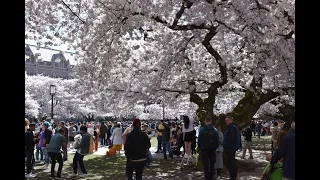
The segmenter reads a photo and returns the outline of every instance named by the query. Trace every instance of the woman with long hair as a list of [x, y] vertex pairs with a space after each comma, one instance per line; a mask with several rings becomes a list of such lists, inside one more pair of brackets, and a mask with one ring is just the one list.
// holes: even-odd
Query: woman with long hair
[[185, 154], [186, 158], [192, 157], [191, 156], [191, 146], [194, 139], [195, 134], [193, 133], [194, 129], [193, 125], [194, 121], [195, 120], [190, 120], [188, 116], [183, 116], [183, 124], [182, 129], [183, 135], [183, 139], [185, 147]]

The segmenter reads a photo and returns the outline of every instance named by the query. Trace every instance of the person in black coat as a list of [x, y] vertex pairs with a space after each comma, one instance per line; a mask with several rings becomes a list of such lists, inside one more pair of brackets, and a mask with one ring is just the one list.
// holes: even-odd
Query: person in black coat
[[31, 171], [33, 167], [35, 162], [34, 155], [34, 151], [35, 143], [34, 136], [32, 130], [35, 130], [33, 129], [29, 129], [29, 125], [30, 125], [29, 121], [26, 118], [25, 121], [25, 149], [26, 165], [27, 171], [25, 177], [28, 178], [34, 178], [35, 176], [35, 175], [31, 173]]
[[142, 132], [141, 129], [141, 123], [139, 119], [135, 119], [133, 122], [133, 130], [127, 135], [124, 147], [125, 153], [125, 155], [127, 159], [126, 167], [126, 171], [127, 179], [129, 180], [133, 180], [132, 175], [133, 177], [133, 171], [137, 172], [136, 173], [136, 180], [142, 180], [142, 177], [143, 171], [147, 161], [146, 154], [147, 151], [151, 146], [150, 140], [146, 133]]

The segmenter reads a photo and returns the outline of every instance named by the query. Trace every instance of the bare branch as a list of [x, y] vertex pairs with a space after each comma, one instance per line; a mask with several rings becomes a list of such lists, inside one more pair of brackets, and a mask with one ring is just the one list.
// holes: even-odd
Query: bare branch
[[227, 71], [226, 64], [225, 62], [217, 51], [211, 46], [210, 42], [211, 40], [217, 32], [216, 31], [216, 27], [212, 27], [208, 33], [206, 34], [205, 38], [202, 43], [210, 54], [215, 58], [217, 64], [218, 64], [220, 71], [221, 75], [221, 79], [220, 86], [222, 86], [227, 83]]
[[[161, 88], [156, 90], [157, 91], [161, 91], [172, 92], [184, 94], [188, 94], [191, 92], [187, 91], [179, 90], [174, 90], [165, 88]], [[191, 93], [201, 94], [208, 93], [208, 91], [195, 91]]]
[[283, 38], [287, 40], [292, 38], [292, 36], [294, 33], [294, 31], [291, 31], [287, 34], [277, 34], [275, 35], [281, 36], [285, 37]]
[[62, 0], [61, 1], [63, 4], [65, 6], [69, 9], [72, 14], [78, 18], [81, 22], [85, 24], [85, 21], [80, 18], [67, 4]]
[[294, 23], [294, 19], [289, 15], [288, 11], [284, 10], [283, 15], [284, 13], [284, 17], [287, 17], [288, 22], [293, 25]]
[[[179, 30], [183, 31], [199, 29], [205, 29], [210, 30], [210, 29], [212, 26], [208, 24], [202, 23], [198, 24], [180, 25], [175, 25], [174, 27], [170, 26], [168, 22], [160, 17], [159, 15], [152, 15], [149, 17], [157, 22], [162, 24], [173, 30]], [[139, 15], [146, 17], [148, 17], [149, 16], [141, 12], [135, 12], [130, 15], [134, 16]], [[128, 19], [128, 17], [125, 17], [124, 20]]]
[[179, 10], [175, 16], [172, 26], [173, 27], [175, 27], [177, 24], [179, 20], [184, 12], [185, 8], [186, 9], [185, 5], [185, 1], [183, 0], [182, 3], [180, 10]]
[[264, 7], [260, 4], [258, 0], [254, 0], [256, 4], [258, 9], [261, 10], [266, 10], [264, 11], [270, 12], [270, 10], [268, 8]]

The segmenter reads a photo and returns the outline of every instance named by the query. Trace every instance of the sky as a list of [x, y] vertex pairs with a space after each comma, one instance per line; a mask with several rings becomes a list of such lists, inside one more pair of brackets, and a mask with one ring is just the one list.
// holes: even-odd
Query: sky
[[[67, 45], [63, 45], [59, 46], [48, 46], [53, 49], [54, 49], [58, 50], [57, 51], [40, 48], [38, 51], [37, 48], [33, 46], [30, 46], [30, 48], [33, 52], [34, 54], [39, 53], [41, 54], [41, 57], [43, 61], [51, 61], [52, 55], [58, 53], [60, 52], [58, 51], [64, 51], [73, 52], [69, 50], [67, 50]], [[78, 63], [76, 59], [75, 60], [75, 55], [73, 55], [69, 53], [64, 53], [65, 58], [69, 61], [71, 65], [76, 65]], [[30, 40], [25, 40], [25, 44], [36, 45], [37, 45], [36, 41]]]

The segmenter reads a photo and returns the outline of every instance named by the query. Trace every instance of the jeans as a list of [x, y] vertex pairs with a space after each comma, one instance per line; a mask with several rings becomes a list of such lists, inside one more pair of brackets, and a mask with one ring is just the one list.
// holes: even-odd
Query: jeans
[[84, 166], [84, 162], [83, 161], [84, 155], [80, 154], [81, 153], [76, 152], [73, 159], [73, 171], [76, 175], [77, 174], [78, 164], [79, 161], [79, 165], [81, 170], [83, 174], [87, 174], [87, 172]]
[[106, 132], [105, 134], [101, 134], [100, 139], [100, 144], [101, 146], [106, 145], [106, 141], [105, 137], [107, 136]]
[[48, 152], [49, 157], [50, 155], [51, 161], [51, 176], [54, 176], [54, 174], [56, 162], [58, 162], [59, 166], [58, 167], [57, 176], [60, 177], [61, 175], [62, 170], [63, 166], [63, 162], [61, 153], [58, 153]]
[[142, 180], [142, 176], [144, 168], [145, 167], [146, 161], [136, 162], [130, 161], [132, 160], [127, 159], [126, 170], [126, 175], [128, 180], [133, 180], [133, 171], [137, 172], [136, 173], [136, 176], [135, 180]]
[[170, 157], [174, 156], [173, 155], [170, 145], [169, 141], [162, 141], [163, 152], [164, 158], [167, 158], [166, 151], [168, 151]]
[[229, 151], [225, 152], [227, 153], [227, 164], [230, 177], [231, 180], [236, 179], [237, 175], [237, 168], [235, 162], [235, 151]]
[[205, 152], [201, 151], [201, 154], [200, 152], [202, 163], [203, 163], [204, 171], [205, 180], [213, 180], [213, 179], [215, 175], [215, 153], [209, 152]]
[[247, 148], [249, 150], [250, 158], [254, 158], [253, 157], [251, 146], [252, 142], [250, 141], [245, 141], [243, 149], [243, 157], [244, 159], [246, 154]]
[[159, 136], [157, 138], [158, 144], [157, 151], [161, 151], [163, 149], [161, 148], [162, 142], [162, 136], [157, 135]]
[[217, 176], [221, 176], [222, 169], [221, 168], [217, 168], [216, 170], [217, 174]]
[[146, 154], [147, 156], [147, 164], [149, 164], [149, 166], [152, 162], [152, 155], [149, 149], [148, 149]]
[[30, 174], [33, 166], [34, 166], [35, 161], [34, 158], [34, 152], [32, 151], [27, 151], [26, 154], [27, 161], [26, 162], [27, 174]]
[[43, 152], [42, 148], [37, 146], [36, 149], [36, 159], [38, 162], [39, 158], [39, 153], [40, 155], [40, 160], [43, 160]]
[[47, 148], [43, 147], [42, 148], [43, 153], [45, 160], [45, 164], [49, 164], [50, 162], [50, 157], [47, 152]]
[[257, 132], [258, 136], [259, 139], [261, 135], [261, 131], [258, 130]]

